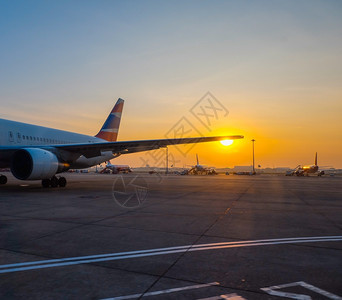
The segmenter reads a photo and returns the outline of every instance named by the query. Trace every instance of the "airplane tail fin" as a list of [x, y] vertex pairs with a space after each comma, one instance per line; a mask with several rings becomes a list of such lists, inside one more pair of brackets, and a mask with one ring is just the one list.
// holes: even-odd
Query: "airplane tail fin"
[[120, 124], [124, 101], [123, 99], [119, 98], [111, 112], [102, 127], [98, 134], [94, 136], [110, 142], [113, 142], [117, 140], [118, 132]]
[[197, 165], [199, 165], [199, 163], [198, 154], [196, 154]]
[[316, 151], [315, 160], [315, 164], [317, 167], [317, 153]]

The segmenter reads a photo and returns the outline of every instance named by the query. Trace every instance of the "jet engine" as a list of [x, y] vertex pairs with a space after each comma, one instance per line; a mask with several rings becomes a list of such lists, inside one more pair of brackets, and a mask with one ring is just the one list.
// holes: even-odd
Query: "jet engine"
[[11, 171], [14, 176], [18, 179], [23, 180], [33, 180], [48, 179], [53, 177], [54, 175], [67, 169], [67, 168], [64, 164], [60, 162], [55, 154], [49, 151], [43, 149], [37, 148], [25, 148], [17, 151], [13, 154], [11, 165]]

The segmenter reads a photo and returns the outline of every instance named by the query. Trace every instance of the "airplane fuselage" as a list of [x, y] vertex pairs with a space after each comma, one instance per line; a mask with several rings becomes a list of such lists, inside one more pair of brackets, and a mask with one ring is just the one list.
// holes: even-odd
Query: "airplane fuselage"
[[316, 173], [318, 171], [319, 167], [316, 165], [306, 165], [308, 166], [303, 166], [303, 169], [304, 173]]
[[[55, 129], [34, 125], [13, 121], [2, 119], [0, 119], [0, 149], [12, 148], [24, 148], [37, 147], [47, 149], [56, 145], [95, 143], [102, 143], [107, 141], [96, 137]], [[83, 155], [76, 158], [72, 157], [63, 157], [63, 160], [72, 161], [69, 168], [80, 168], [78, 169], [87, 168], [102, 163], [111, 159], [114, 157], [112, 151], [103, 151], [100, 156], [89, 158], [84, 157]], [[10, 167], [10, 158], [4, 153], [0, 158], [0, 168], [6, 168]], [[59, 155], [64, 156], [60, 152]]]

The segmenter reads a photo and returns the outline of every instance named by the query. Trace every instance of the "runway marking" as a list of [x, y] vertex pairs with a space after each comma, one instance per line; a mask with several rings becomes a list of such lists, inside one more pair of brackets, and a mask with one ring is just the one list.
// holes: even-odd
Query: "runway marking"
[[342, 236], [328, 236], [324, 237], [311, 237], [293, 238], [271, 239], [257, 240], [234, 242], [228, 242], [205, 244], [180, 246], [164, 248], [160, 248], [136, 251], [123, 252], [106, 254], [95, 255], [76, 257], [28, 262], [12, 264], [0, 265], [0, 273], [7, 273], [45, 268], [58, 267], [82, 264], [98, 262], [118, 260], [151, 256], [198, 251], [222, 249], [227, 248], [258, 246], [301, 243], [322, 242], [327, 242], [342, 241]]
[[119, 300], [132, 299], [141, 297], [152, 296], [163, 294], [172, 293], [186, 290], [197, 289], [206, 287], [219, 285], [219, 283], [217, 282], [213, 282], [211, 283], [203, 284], [188, 286], [178, 288], [174, 288], [170, 289], [157, 291], [141, 294], [136, 294], [111, 298], [106, 298], [101, 300]]
[[230, 294], [222, 295], [206, 298], [196, 299], [199, 300], [216, 300], [223, 299], [240, 300], [246, 300], [246, 299], [234, 293]]
[[303, 281], [298, 281], [300, 282], [297, 282], [269, 287], [260, 289], [264, 291], [271, 295], [301, 300], [311, 300], [312, 298], [308, 295], [292, 293], [287, 292], [277, 291], [276, 290], [284, 288], [292, 287], [297, 286], [301, 286], [316, 293], [320, 294], [330, 299], [337, 300], [342, 300], [342, 297], [336, 295], [309, 284]]

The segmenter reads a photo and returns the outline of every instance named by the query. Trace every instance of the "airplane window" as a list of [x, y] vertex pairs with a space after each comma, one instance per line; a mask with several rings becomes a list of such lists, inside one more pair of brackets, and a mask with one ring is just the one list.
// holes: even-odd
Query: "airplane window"
[[21, 135], [18, 131], [17, 136], [17, 142], [19, 142], [20, 144], [21, 140]]
[[32, 136], [30, 136], [30, 140], [32, 140]]

